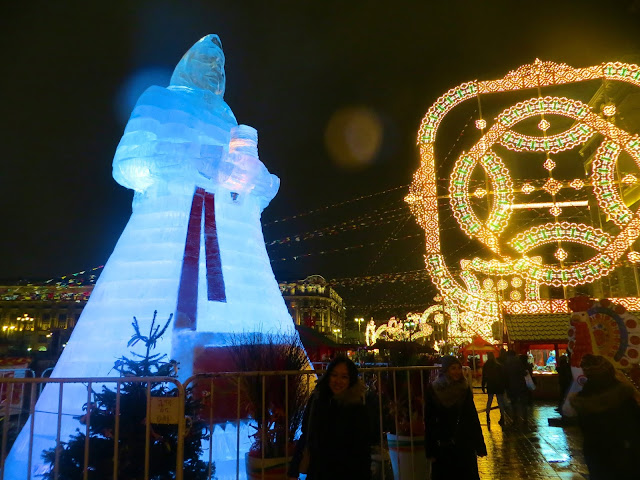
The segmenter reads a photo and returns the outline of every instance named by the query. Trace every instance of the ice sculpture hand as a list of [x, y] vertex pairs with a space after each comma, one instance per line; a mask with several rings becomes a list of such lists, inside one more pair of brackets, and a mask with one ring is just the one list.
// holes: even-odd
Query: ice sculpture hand
[[275, 195], [279, 187], [279, 178], [269, 173], [267, 169], [258, 157], [257, 144], [257, 131], [248, 125], [240, 125], [232, 130], [229, 150], [229, 154], [225, 156], [220, 165], [217, 177], [220, 185], [232, 192], [240, 195], [249, 193], [258, 198], [263, 209]]

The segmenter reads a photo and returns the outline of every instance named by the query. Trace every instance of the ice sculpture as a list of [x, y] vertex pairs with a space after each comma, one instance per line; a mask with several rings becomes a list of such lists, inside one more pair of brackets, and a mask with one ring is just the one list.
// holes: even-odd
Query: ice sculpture
[[[113, 375], [112, 367], [116, 358], [127, 352], [126, 343], [131, 333], [132, 316], [148, 320], [156, 309], [160, 319], [175, 313], [173, 329], [156, 348], [156, 353], [165, 353], [180, 362], [180, 379], [189, 378], [198, 360], [193, 354], [225, 345], [229, 334], [244, 332], [275, 332], [297, 335], [274, 277], [264, 243], [259, 217], [279, 188], [279, 179], [268, 171], [258, 158], [256, 129], [239, 124], [223, 98], [225, 88], [224, 57], [219, 37], [210, 34], [196, 43], [179, 62], [167, 88], [151, 86], [139, 98], [116, 151], [113, 163], [113, 176], [118, 183], [135, 191], [131, 218], [106, 265], [64, 351], [53, 372], [52, 377], [92, 377]], [[56, 437], [56, 415], [37, 412], [35, 422], [35, 436], [32, 476], [41, 472], [40, 451], [51, 447]], [[79, 425], [72, 418], [86, 401], [86, 388], [65, 386], [63, 407], [64, 417], [62, 440]], [[9, 455], [5, 478], [26, 478], [29, 431], [24, 428]], [[46, 387], [37, 404], [38, 412], [57, 412], [58, 388]]]

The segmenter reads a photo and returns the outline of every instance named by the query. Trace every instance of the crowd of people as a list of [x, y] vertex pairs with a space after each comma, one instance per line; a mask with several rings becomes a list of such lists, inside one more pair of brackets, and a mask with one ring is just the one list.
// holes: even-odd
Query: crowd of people
[[508, 352], [502, 349], [497, 360], [492, 352], [488, 352], [488, 359], [483, 368], [482, 377], [482, 391], [487, 394], [486, 417], [489, 428], [491, 424], [490, 417], [490, 411], [492, 407], [493, 400], [495, 396], [501, 414], [499, 422], [500, 427], [510, 423], [517, 425], [525, 422], [532, 402], [532, 391], [534, 387], [532, 366], [528, 361], [527, 355], [518, 355], [513, 351]]
[[[289, 479], [297, 479], [300, 473], [306, 473], [309, 480], [369, 480], [371, 476], [371, 445], [376, 436], [372, 431], [376, 424], [366, 403], [366, 389], [359, 377], [357, 366], [348, 358], [340, 356], [331, 361], [307, 403], [300, 436], [288, 473]], [[640, 454], [640, 398], [633, 388], [617, 379], [613, 365], [606, 358], [595, 355], [584, 355], [581, 365], [587, 380], [581, 392], [569, 396], [570, 403], [575, 408], [584, 437], [584, 454], [591, 479], [632, 478], [636, 471], [635, 464]], [[431, 468], [431, 479], [479, 480], [477, 458], [488, 455], [473, 398], [472, 389], [464, 375], [461, 362], [453, 355], [441, 358], [441, 366], [438, 377], [428, 385], [424, 392], [425, 455]], [[490, 429], [490, 410], [495, 396], [501, 414], [499, 423], [502, 427], [509, 422], [515, 424], [525, 421], [531, 400], [531, 391], [527, 377], [532, 378], [527, 356], [501, 350], [497, 359], [491, 353], [483, 368], [482, 391], [487, 393], [487, 424]]]

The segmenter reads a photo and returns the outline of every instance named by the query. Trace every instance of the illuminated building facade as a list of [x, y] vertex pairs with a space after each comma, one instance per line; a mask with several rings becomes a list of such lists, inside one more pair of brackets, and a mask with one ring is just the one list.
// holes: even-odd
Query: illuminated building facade
[[[60, 354], [92, 292], [95, 283], [103, 268], [99, 267], [90, 271], [81, 273], [68, 277], [52, 280], [43, 284], [12, 285], [0, 286], [0, 355], [8, 355], [41, 352], [49, 352], [54, 359]], [[314, 275], [300, 281], [280, 284], [280, 288], [289, 312], [297, 325], [309, 326], [335, 340], [341, 341], [344, 335], [345, 319], [345, 309], [342, 298], [321, 276]]]
[[310, 327], [339, 342], [343, 339], [345, 327], [345, 309], [342, 298], [326, 281], [321, 275], [312, 275], [303, 280], [289, 283], [279, 283], [280, 290], [290, 313], [296, 325], [301, 325]]
[[33, 355], [37, 352], [48, 352], [48, 356], [56, 358], [64, 347], [89, 297], [93, 286], [25, 285], [0, 285], [0, 355], [20, 355], [29, 354]]

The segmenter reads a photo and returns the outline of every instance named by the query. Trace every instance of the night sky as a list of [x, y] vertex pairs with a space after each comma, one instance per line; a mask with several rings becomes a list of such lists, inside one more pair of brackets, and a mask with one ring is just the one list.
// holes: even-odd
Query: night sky
[[[0, 25], [3, 65], [0, 88], [3, 119], [0, 132], [3, 157], [0, 196], [4, 217], [0, 246], [0, 279], [51, 278], [105, 264], [131, 213], [132, 192], [118, 185], [111, 177], [112, 158], [132, 106], [125, 94], [134, 77], [143, 73], [142, 86], [153, 82], [166, 86], [171, 71], [184, 52], [205, 33], [218, 33], [226, 55], [226, 100], [239, 120], [258, 129], [260, 158], [281, 180], [281, 190], [263, 214], [267, 242], [339, 224], [353, 224], [364, 215], [385, 217], [390, 204], [402, 206], [401, 201], [418, 161], [415, 139], [420, 120], [431, 104], [446, 90], [467, 80], [496, 78], [537, 57], [578, 67], [637, 57], [640, 52], [640, 0], [630, 1], [343, 1], [230, 1], [199, 2], [137, 1], [72, 2], [60, 1], [12, 2], [3, 8]], [[274, 266], [278, 280], [290, 280], [317, 273], [331, 279], [422, 268], [422, 246], [414, 219], [401, 217], [398, 221], [299, 242], [295, 247], [281, 246], [269, 249]], [[360, 113], [363, 132], [380, 134], [367, 164], [340, 164], [324, 139], [343, 133]], [[274, 225], [268, 223], [319, 208], [323, 211]], [[321, 208], [391, 189], [391, 192], [328, 209]], [[414, 243], [385, 242], [385, 238], [413, 235]], [[358, 148], [373, 148], [359, 137]], [[350, 249], [368, 242], [376, 246]], [[312, 254], [294, 261], [295, 255]]]

